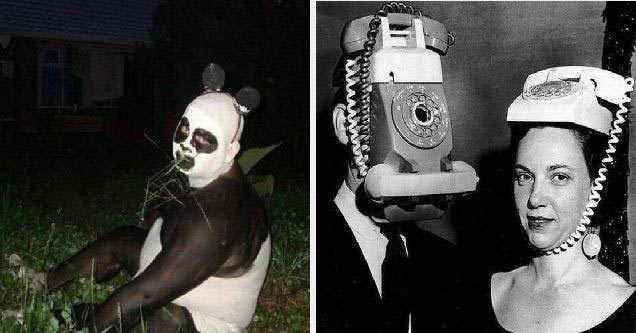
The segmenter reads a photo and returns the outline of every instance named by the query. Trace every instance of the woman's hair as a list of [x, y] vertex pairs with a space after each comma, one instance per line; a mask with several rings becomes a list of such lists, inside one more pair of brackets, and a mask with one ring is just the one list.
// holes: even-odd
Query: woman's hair
[[[609, 139], [608, 136], [588, 128], [579, 125], [566, 123], [551, 123], [531, 122], [523, 123], [520, 122], [516, 123], [510, 123], [511, 135], [511, 156], [514, 161], [516, 155], [519, 143], [531, 128], [552, 127], [561, 128], [571, 130], [577, 140], [582, 152], [591, 182], [598, 176], [598, 171], [602, 164], [602, 160], [605, 155], [605, 151], [608, 147], [607, 143]], [[619, 109], [618, 105], [608, 102], [600, 98], [596, 98], [599, 105], [607, 109], [614, 115]]]
[[576, 139], [582, 152], [591, 182], [596, 178], [599, 169], [607, 147], [607, 142], [609, 137], [596, 131], [575, 124], [561, 123], [552, 123], [526, 122], [524, 123], [511, 123], [510, 127], [511, 131], [511, 151], [513, 159], [517, 152], [519, 143], [526, 135], [531, 128], [553, 127], [566, 129], [571, 131]]

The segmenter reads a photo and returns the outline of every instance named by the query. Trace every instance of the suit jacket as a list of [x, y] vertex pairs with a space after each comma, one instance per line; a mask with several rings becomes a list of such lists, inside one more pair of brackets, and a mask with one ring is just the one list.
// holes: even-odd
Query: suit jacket
[[[333, 200], [318, 199], [317, 206], [316, 239], [316, 312], [317, 332], [391, 332], [392, 323], [385, 320], [382, 301], [363, 255], [350, 228]], [[456, 253], [455, 246], [440, 238], [422, 230], [413, 225], [408, 225], [405, 232], [408, 252], [412, 265], [414, 310], [411, 314], [411, 332], [430, 332], [449, 331], [453, 329], [450, 324], [457, 314], [455, 289], [457, 281], [456, 271]]]

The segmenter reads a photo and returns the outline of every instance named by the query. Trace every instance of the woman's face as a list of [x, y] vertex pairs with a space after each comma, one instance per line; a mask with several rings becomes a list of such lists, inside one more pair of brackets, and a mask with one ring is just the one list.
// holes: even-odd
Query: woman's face
[[531, 244], [540, 250], [546, 251], [561, 245], [576, 228], [579, 223], [589, 196], [591, 183], [580, 144], [571, 130], [553, 127], [531, 128], [526, 135], [520, 140], [516, 158], [514, 191], [515, 201], [523, 228], [525, 229]]

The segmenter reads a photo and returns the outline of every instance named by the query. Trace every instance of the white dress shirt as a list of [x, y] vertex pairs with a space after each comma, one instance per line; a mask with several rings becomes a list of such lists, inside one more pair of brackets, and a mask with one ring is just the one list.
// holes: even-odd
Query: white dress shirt
[[[358, 209], [355, 202], [355, 195], [344, 181], [333, 200], [342, 214], [353, 233], [366, 261], [377, 288], [379, 295], [382, 296], [382, 274], [381, 270], [382, 264], [386, 255], [386, 247], [388, 243], [388, 239], [381, 233], [380, 228], [370, 217], [362, 214]], [[409, 332], [411, 332], [411, 316], [409, 313]], [[401, 235], [401, 237], [406, 249], [406, 241], [405, 237]]]
[[382, 263], [385, 257], [388, 240], [380, 231], [380, 227], [369, 217], [361, 213], [356, 206], [355, 199], [355, 194], [349, 189], [347, 185], [343, 182], [334, 200], [335, 203], [343, 215], [346, 221], [353, 233], [366, 261], [378, 291], [379, 295], [382, 295], [382, 276], [381, 271]]

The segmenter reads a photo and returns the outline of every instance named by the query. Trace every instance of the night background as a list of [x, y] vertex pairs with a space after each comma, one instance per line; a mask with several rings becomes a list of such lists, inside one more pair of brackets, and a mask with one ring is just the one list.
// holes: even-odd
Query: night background
[[51, 308], [67, 308], [73, 303], [104, 298], [128, 278], [119, 275], [112, 283], [101, 285], [81, 280], [65, 291], [47, 295], [33, 284], [38, 272], [47, 270], [102, 234], [120, 225], [138, 225], [149, 179], [170, 162], [172, 134], [187, 104], [202, 92], [201, 71], [211, 61], [223, 67], [226, 77], [225, 91], [233, 94], [246, 85], [258, 89], [261, 95], [261, 105], [246, 116], [241, 144], [242, 150], [282, 143], [249, 172], [255, 177], [273, 177], [273, 189], [265, 198], [273, 242], [272, 260], [256, 313], [248, 331], [309, 331], [309, 1], [266, 0], [256, 1], [131, 1], [109, 0], [89, 1], [34, 0], [0, 2], [0, 204], [0, 331], [19, 331], [22, 326], [34, 331], [71, 331], [58, 325], [52, 317]]

